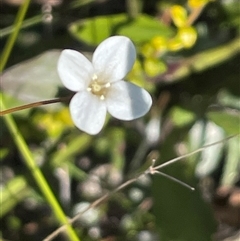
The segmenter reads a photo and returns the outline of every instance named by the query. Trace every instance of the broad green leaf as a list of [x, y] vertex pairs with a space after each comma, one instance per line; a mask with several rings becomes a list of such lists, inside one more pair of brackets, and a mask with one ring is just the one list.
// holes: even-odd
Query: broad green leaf
[[59, 89], [59, 88], [63, 86], [58, 75], [57, 70], [57, 62], [60, 54], [60, 50], [51, 50], [29, 60], [20, 63], [8, 69], [2, 74], [1, 79], [1, 86], [3, 93], [25, 103], [29, 103], [42, 100], [51, 99], [55, 97]]
[[[211, 240], [211, 236], [216, 230], [216, 225], [211, 208], [202, 198], [201, 192], [197, 188], [197, 181], [194, 176], [194, 168], [192, 168], [193, 164], [187, 158], [183, 163], [183, 161], [175, 163], [161, 170], [159, 170], [182, 181], [196, 188], [196, 190], [192, 191], [181, 185], [166, 178], [156, 174], [153, 179], [152, 191], [153, 199], [153, 210], [156, 220], [157, 229], [160, 235], [161, 241], [202, 241]], [[183, 136], [187, 134], [188, 130], [182, 126], [182, 128], [176, 127], [164, 142], [160, 149], [161, 154], [160, 159], [162, 163], [172, 158], [176, 157], [176, 151], [174, 147], [178, 141], [182, 141]]]
[[171, 28], [164, 25], [159, 21], [147, 15], [139, 15], [139, 17], [125, 25], [121, 26], [117, 32], [117, 34], [122, 35], [124, 35], [130, 38], [137, 44], [143, 43], [143, 42], [151, 40], [152, 38], [157, 36], [168, 37], [173, 35], [173, 32]]
[[224, 129], [226, 133], [230, 135], [240, 133], [240, 116], [238, 112], [222, 111], [212, 111], [207, 113], [207, 117], [215, 123]]
[[116, 14], [118, 15], [113, 15], [96, 17], [83, 20], [73, 23], [70, 27], [70, 31], [77, 39], [85, 42], [91, 45], [96, 45], [98, 44], [108, 37], [112, 35], [123, 35], [128, 37], [132, 39], [136, 44], [141, 43], [149, 40], [154, 37], [159, 35], [164, 36], [169, 36], [172, 34], [172, 30], [168, 27], [165, 26], [158, 21], [151, 17], [146, 15], [139, 15], [135, 20], [129, 20], [128, 15], [124, 14]]
[[220, 64], [225, 61], [237, 55], [240, 51], [240, 46], [239, 44], [240, 38], [237, 38], [224, 45], [211, 49], [201, 52], [192, 57], [189, 57], [194, 61], [190, 67], [192, 68], [194, 72], [200, 72], [205, 70], [213, 66]]
[[121, 14], [117, 15], [115, 15], [96, 17], [78, 21], [71, 24], [69, 30], [73, 35], [75, 37], [79, 40], [91, 45], [97, 45], [105, 39], [113, 34], [114, 30], [115, 27], [120, 24], [124, 24], [127, 20], [127, 15]]
[[[154, 177], [152, 188], [154, 204], [153, 210], [156, 217], [156, 223], [162, 241], [202, 241], [211, 240], [211, 236], [216, 230], [216, 226], [211, 208], [204, 201], [199, 190], [191, 191], [180, 185], [158, 175]], [[168, 174], [173, 176], [191, 185], [197, 184], [192, 177], [184, 177], [184, 165], [180, 165], [179, 163], [175, 163], [169, 170]]]
[[193, 73], [199, 73], [218, 65], [219, 65], [234, 57], [235, 56], [240, 53], [240, 43], [239, 45], [240, 38], [237, 38], [233, 40], [232, 41], [220, 46], [203, 51], [200, 52], [192, 56], [184, 58], [180, 58], [180, 60], [174, 63], [177, 67], [178, 66], [175, 71], [173, 71], [169, 73], [167, 73], [166, 77], [162, 76], [161, 79], [162, 79], [166, 82], [175, 82], [179, 80], [181, 80], [188, 76], [189, 76]]

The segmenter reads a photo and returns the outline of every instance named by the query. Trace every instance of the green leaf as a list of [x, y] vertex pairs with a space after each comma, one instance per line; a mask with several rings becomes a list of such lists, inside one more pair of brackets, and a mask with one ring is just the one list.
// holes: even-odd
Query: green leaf
[[240, 137], [238, 136], [236, 136], [236, 137], [229, 140], [228, 139], [227, 146], [227, 159], [223, 170], [223, 174], [221, 180], [221, 185], [226, 186], [234, 186], [234, 185], [238, 178], [240, 169], [240, 148], [239, 150]]
[[233, 94], [225, 89], [221, 89], [223, 90], [220, 90], [217, 97], [218, 101], [220, 104], [221, 105], [227, 107], [234, 108], [232, 109], [240, 110], [240, 96], [233, 95]]
[[[11, 95], [4, 93], [0, 92], [0, 98], [4, 101], [6, 109], [8, 109], [18, 106], [24, 105], [26, 103], [23, 101], [18, 99]], [[26, 110], [22, 110], [18, 112], [16, 112], [17, 114], [23, 117], [28, 115], [30, 109], [24, 109]]]
[[26, 181], [24, 178], [19, 176], [20, 177], [16, 177], [8, 182], [6, 186], [0, 190], [1, 204], [1, 208], [0, 217], [4, 216], [5, 214], [11, 210], [21, 201], [29, 195], [29, 192], [30, 190]]
[[[10, 96], [23, 102], [27, 103], [54, 98], [58, 92], [59, 88], [63, 86], [58, 75], [57, 70], [57, 62], [60, 54], [60, 50], [51, 50], [29, 60], [20, 63], [6, 70], [1, 77], [1, 87], [3, 92], [6, 96]], [[56, 107], [56, 105], [53, 106]]]
[[121, 128], [112, 128], [109, 130], [108, 137], [109, 137], [108, 140], [111, 140], [110, 145], [110, 150], [111, 160], [113, 167], [117, 168], [118, 170], [122, 170], [125, 164], [125, 159], [123, 153], [124, 153], [122, 147], [125, 146], [125, 133], [123, 129]]
[[[182, 80], [186, 77], [190, 76], [193, 73], [197, 73], [203, 72], [207, 70], [223, 63], [231, 59], [240, 53], [240, 45], [239, 43], [240, 39], [239, 37], [223, 45], [203, 51], [201, 51], [189, 57], [184, 58], [180, 58], [180, 60], [175, 62], [175, 64], [179, 63], [179, 66], [172, 72], [168, 74], [166, 79], [164, 76], [161, 77], [164, 81], [165, 82], [169, 83], [178, 81]], [[205, 82], [205, 79], [203, 79], [203, 82]]]
[[240, 133], [240, 117], [239, 113], [235, 112], [231, 112], [227, 111], [223, 112], [224, 111], [219, 112], [215, 111], [210, 111], [212, 112], [208, 112], [207, 117], [225, 130], [227, 134], [231, 135], [234, 134]]
[[79, 168], [78, 167], [77, 168], [75, 164], [71, 162], [67, 162], [66, 164], [68, 167], [71, 178], [72, 177], [76, 180], [81, 181], [86, 179], [88, 175], [86, 175], [88, 174]]
[[[211, 208], [202, 198], [201, 192], [197, 188], [197, 181], [194, 175], [193, 163], [187, 159], [184, 161], [177, 162], [164, 168], [159, 170], [179, 180], [196, 188], [196, 190], [192, 191], [181, 185], [157, 174], [153, 178], [152, 191], [153, 201], [154, 199], [153, 213], [155, 214], [157, 229], [160, 235], [161, 241], [202, 241], [211, 240], [211, 236], [216, 230], [216, 223]], [[183, 137], [187, 135], [188, 131], [187, 127], [175, 127], [162, 144], [160, 149], [161, 157], [159, 161], [164, 162], [176, 157], [176, 143], [182, 142]], [[160, 163], [156, 163], [157, 166]]]
[[[189, 131], [188, 138], [187, 146], [189, 147], [188, 152], [195, 151], [203, 146], [225, 139], [225, 133], [223, 129], [212, 122], [201, 119], [198, 119], [194, 124]], [[223, 153], [224, 143], [219, 143], [215, 145], [207, 148], [206, 148], [197, 154], [192, 156], [188, 158], [188, 160], [194, 162], [195, 174], [200, 178], [210, 175], [219, 165]]]
[[114, 27], [118, 26], [117, 25], [125, 23], [127, 20], [127, 15], [123, 14], [118, 14], [120, 15], [115, 15], [96, 17], [83, 20], [75, 22], [76, 23], [71, 24], [69, 30], [71, 34], [79, 40], [91, 45], [97, 45], [105, 39], [111, 35], [112, 35]]
[[159, 36], [167, 37], [172, 36], [173, 32], [171, 28], [164, 25], [162, 23], [147, 15], [139, 15], [139, 17], [125, 25], [121, 26], [117, 32], [117, 34], [122, 35], [124, 35], [130, 38], [137, 44], [139, 44], [150, 40], [154, 37]]
[[4, 160], [2, 159], [4, 158], [8, 155], [9, 151], [9, 149], [7, 148], [0, 148], [0, 161]]
[[69, 143], [67, 143], [66, 147], [56, 152], [54, 156], [53, 157], [51, 164], [55, 167], [56, 167], [64, 163], [72, 161], [73, 159], [76, 155], [81, 153], [89, 147], [91, 143], [92, 139], [93, 138], [89, 135], [85, 134], [82, 134], [77, 137], [73, 138]]
[[184, 126], [190, 123], [195, 119], [195, 115], [194, 113], [187, 110], [183, 109], [179, 107], [173, 107], [170, 112], [170, 115], [171, 119], [175, 125], [181, 127], [179, 126]]
[[[162, 241], [202, 241], [211, 240], [211, 236], [215, 231], [216, 226], [211, 208], [204, 201], [199, 190], [192, 191], [159, 175], [154, 177], [152, 188], [154, 203], [153, 209], [155, 214], [157, 227]], [[168, 174], [190, 185], [197, 186], [193, 176], [189, 175], [186, 175], [186, 166], [180, 163], [176, 163], [168, 168]]]
[[102, 16], [83, 20], [76, 22], [71, 25], [69, 29], [73, 36], [79, 40], [91, 45], [97, 45], [101, 42], [108, 37], [112, 35], [122, 35], [126, 36], [130, 38], [137, 44], [147, 41], [156, 36], [169, 36], [172, 34], [172, 30], [153, 18], [149, 16], [145, 15], [139, 15], [135, 20], [130, 20], [126, 14], [118, 14], [116, 15]]

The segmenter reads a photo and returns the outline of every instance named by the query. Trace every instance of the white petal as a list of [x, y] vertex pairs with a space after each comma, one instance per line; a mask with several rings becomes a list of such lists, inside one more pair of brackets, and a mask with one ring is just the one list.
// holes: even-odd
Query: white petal
[[152, 99], [149, 93], [145, 90], [131, 83], [123, 81], [119, 81], [112, 84], [106, 97], [107, 107], [110, 114], [116, 118], [122, 120], [132, 120], [140, 117], [146, 114], [149, 110], [152, 104]]
[[111, 82], [122, 79], [131, 69], [135, 61], [136, 57], [136, 51], [134, 46], [130, 39], [126, 37], [122, 36], [114, 36], [109, 38], [108, 38], [101, 43], [94, 52], [92, 61], [96, 73], [99, 77], [99, 79], [106, 79]]
[[61, 79], [65, 87], [73, 91], [79, 91], [85, 89], [88, 85], [92, 77], [93, 73], [93, 68], [91, 63], [85, 56], [78, 52], [73, 50], [67, 49], [63, 50], [60, 56], [58, 63], [58, 72]]
[[106, 115], [106, 106], [105, 102], [100, 100], [99, 97], [96, 96], [87, 91], [80, 91], [74, 95], [70, 102], [70, 106], [69, 106], [72, 119], [75, 125], [81, 130], [88, 133], [89, 134], [94, 135], [100, 132], [104, 124]]

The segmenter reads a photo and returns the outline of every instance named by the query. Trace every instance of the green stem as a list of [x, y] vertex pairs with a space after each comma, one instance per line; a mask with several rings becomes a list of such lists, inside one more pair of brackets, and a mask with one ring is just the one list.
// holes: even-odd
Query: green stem
[[[24, 160], [27, 166], [32, 173], [35, 180], [50, 206], [51, 206], [56, 217], [59, 222], [63, 225], [67, 225], [67, 232], [69, 236], [70, 240], [75, 241], [81, 241], [80, 240], [72, 227], [69, 223], [67, 218], [57, 200], [49, 186], [44, 176], [38, 166], [36, 165], [31, 153], [24, 139], [18, 129], [11, 115], [7, 115], [3, 117], [10, 132], [11, 133], [16, 145]], [[18, 34], [22, 24], [24, 18], [30, 3], [30, 0], [25, 0], [21, 6], [19, 10], [16, 18], [14, 24], [14, 30], [9, 37], [5, 46], [1, 57], [0, 66], [0, 73], [4, 69], [9, 57]], [[1, 95], [0, 100], [0, 105], [1, 109], [5, 109], [4, 102]]]
[[12, 49], [17, 37], [19, 32], [21, 28], [22, 23], [31, 0], [25, 0], [23, 4], [20, 7], [16, 18], [14, 24], [14, 30], [8, 39], [3, 51], [1, 58], [0, 67], [0, 72], [2, 72], [5, 67], [6, 64]]
[[[57, 219], [62, 225], [68, 224], [68, 228], [67, 226], [67, 232], [72, 241], [80, 241], [75, 232], [71, 226], [68, 223], [68, 220], [66, 216], [62, 210], [59, 204], [49, 186], [46, 180], [38, 166], [37, 166], [27, 145], [17, 127], [11, 115], [5, 115], [4, 119], [9, 130], [15, 142], [15, 143], [24, 159], [27, 166], [31, 172], [38, 186], [44, 195], [46, 199], [52, 208]], [[4, 104], [2, 98], [0, 100], [0, 104], [1, 108], [5, 109]]]
[[127, 12], [130, 19], [136, 19], [140, 12], [141, 13], [142, 11], [142, 1], [138, 0], [127, 0], [126, 3]]
[[[23, 21], [22, 24], [21, 29], [23, 29], [37, 24], [41, 22], [42, 20], [42, 15], [38, 15]], [[10, 26], [3, 29], [1, 29], [1, 33], [0, 38], [3, 38], [10, 34], [14, 31], [15, 31], [15, 26], [13, 25]]]

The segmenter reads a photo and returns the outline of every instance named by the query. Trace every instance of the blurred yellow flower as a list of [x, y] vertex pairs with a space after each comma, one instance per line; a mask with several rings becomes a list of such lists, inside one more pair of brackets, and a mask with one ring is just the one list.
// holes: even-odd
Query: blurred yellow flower
[[137, 58], [136, 60], [131, 71], [128, 74], [126, 79], [135, 84], [141, 87], [145, 87], [145, 79], [144, 79], [142, 67], [140, 62]]
[[180, 38], [176, 36], [176, 37], [173, 38], [168, 41], [168, 50], [171, 51], [178, 51], [182, 49], [183, 48], [183, 44], [181, 39]]
[[186, 9], [179, 5], [175, 5], [171, 7], [170, 11], [172, 19], [174, 23], [177, 27], [182, 27], [186, 25], [188, 18], [188, 17]]
[[144, 57], [149, 58], [147, 57], [152, 57], [154, 56], [156, 51], [155, 50], [151, 43], [148, 43], [144, 44], [141, 48], [141, 53], [142, 53]]
[[64, 108], [57, 112], [53, 112], [39, 113], [34, 116], [34, 122], [39, 128], [43, 130], [47, 133], [49, 137], [57, 137], [63, 132], [64, 128], [73, 126], [73, 123], [71, 119], [69, 111], [67, 107]]
[[155, 77], [156, 76], [164, 73], [167, 69], [167, 67], [165, 63], [157, 59], [150, 58], [146, 58], [144, 61], [144, 69], [147, 75], [151, 77]]
[[208, 0], [188, 0], [188, 6], [191, 8], [197, 8], [202, 7], [210, 1]]
[[178, 38], [180, 39], [182, 43], [184, 48], [191, 48], [195, 43], [197, 39], [197, 32], [194, 27], [182, 27], [184, 28], [179, 28], [177, 35], [177, 39]]
[[158, 53], [164, 53], [167, 49], [167, 41], [165, 37], [161, 36], [157, 36], [155, 37], [151, 40], [151, 44]]

